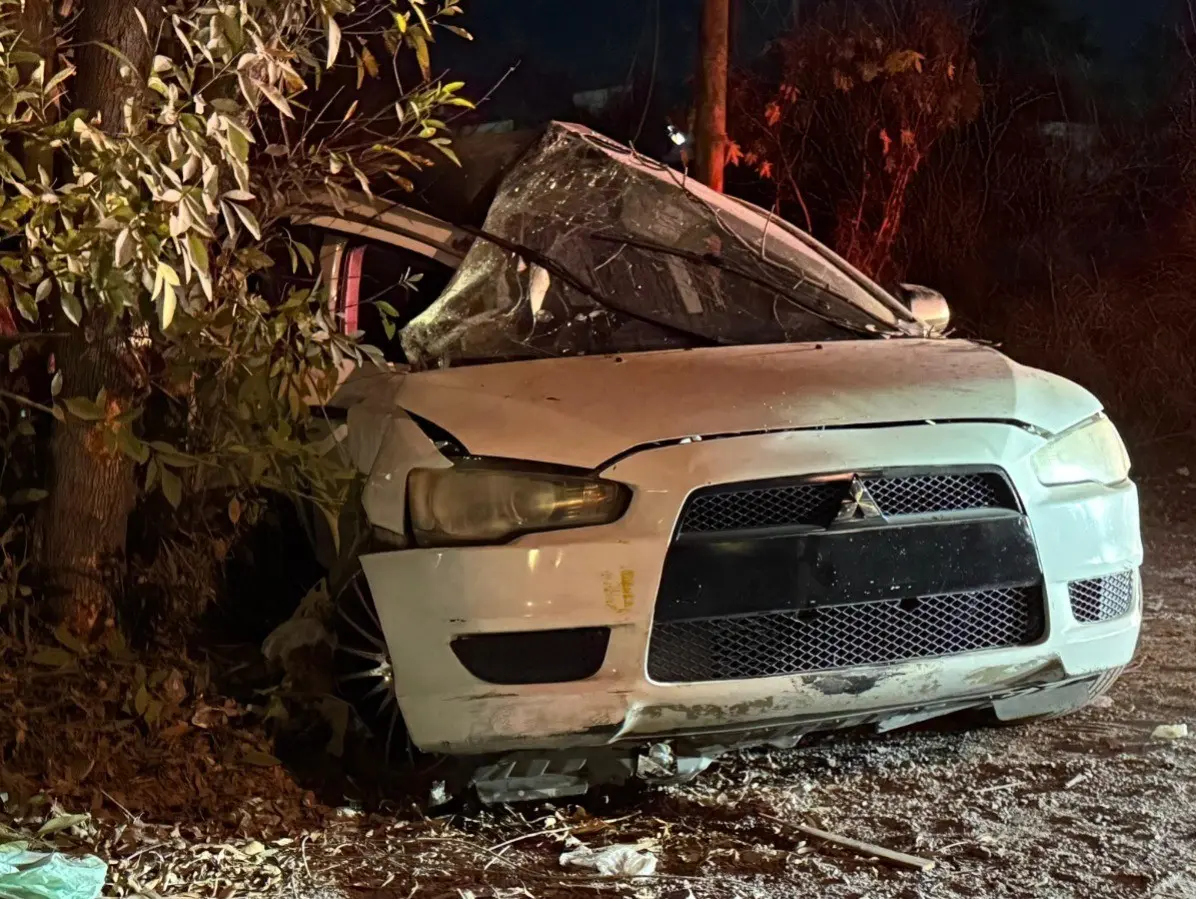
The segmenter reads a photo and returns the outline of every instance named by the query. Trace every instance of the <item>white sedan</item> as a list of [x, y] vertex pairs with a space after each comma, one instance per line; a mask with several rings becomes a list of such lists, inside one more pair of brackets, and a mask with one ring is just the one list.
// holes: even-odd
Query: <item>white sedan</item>
[[377, 206], [310, 218], [331, 235], [325, 261], [338, 311], [362, 330], [389, 254], [415, 254], [447, 267], [443, 290], [402, 314], [389, 368], [357, 372], [341, 390], [349, 451], [366, 477], [363, 504], [375, 537], [342, 607], [344, 684], [365, 715], [421, 750], [467, 759], [468, 779], [486, 801], [576, 794], [603, 780], [684, 780], [729, 749], [752, 745], [790, 746], [810, 732], [867, 725], [884, 731], [964, 709], [988, 709], [1005, 721], [1079, 710], [1106, 689], [1135, 654], [1141, 619], [1139, 512], [1124, 444], [1094, 397], [1070, 381], [1019, 365], [991, 348], [939, 336], [947, 317], [941, 297], [920, 288], [890, 295], [812, 239], [755, 208], [715, 194], [584, 129], [555, 124], [504, 171], [479, 227], [462, 231], [412, 212]]

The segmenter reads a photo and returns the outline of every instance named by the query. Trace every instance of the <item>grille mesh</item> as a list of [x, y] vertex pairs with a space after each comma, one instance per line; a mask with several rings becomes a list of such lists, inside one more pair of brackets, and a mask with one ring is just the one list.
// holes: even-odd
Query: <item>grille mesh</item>
[[973, 473], [969, 474], [938, 474], [869, 479], [863, 480], [883, 514], [887, 516], [991, 508], [1015, 508], [1010, 489], [1002, 477], [994, 473]]
[[[848, 481], [837, 481], [757, 486], [745, 485], [738, 489], [718, 488], [697, 494], [690, 499], [682, 516], [681, 533], [704, 533], [802, 525], [824, 526], [834, 517], [847, 493]], [[1017, 502], [1005, 477], [995, 472], [939, 473], [884, 477], [861, 478], [885, 517], [990, 508], [1017, 509]]]
[[1069, 584], [1069, 596], [1074, 617], [1080, 622], [1091, 623], [1114, 619], [1128, 613], [1132, 609], [1134, 594], [1134, 573], [1129, 571], [1101, 578], [1075, 582]]
[[648, 675], [657, 682], [675, 683], [759, 678], [889, 663], [1034, 643], [1045, 632], [1041, 590], [1035, 586], [828, 607], [810, 612], [784, 612], [655, 624], [648, 653]]
[[844, 494], [844, 484], [823, 482], [756, 488], [696, 495], [686, 506], [681, 532], [715, 532], [813, 523], [823, 517], [833, 517]]

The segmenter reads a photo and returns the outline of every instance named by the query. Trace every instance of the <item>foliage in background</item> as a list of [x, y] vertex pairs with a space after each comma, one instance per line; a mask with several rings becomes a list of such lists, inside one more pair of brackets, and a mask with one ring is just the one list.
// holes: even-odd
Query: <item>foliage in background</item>
[[[789, 37], [735, 76], [731, 134], [740, 155], [730, 188], [780, 212], [889, 283], [908, 280], [942, 289], [951, 303], [957, 333], [998, 342], [1018, 360], [1072, 377], [1099, 395], [1126, 431], [1139, 458], [1159, 443], [1196, 436], [1196, 359], [1189, 350], [1195, 325], [1188, 286], [1196, 276], [1196, 101], [1196, 34], [1159, 34], [1159, 52], [1136, 90], [1133, 72], [1123, 72], [1125, 91], [1101, 94], [1089, 63], [1092, 51], [1081, 21], [1060, 21], [1050, 8], [1031, 2], [988, 5], [972, 20], [932, 1], [852, 5], [828, 0], [807, 15]], [[920, 121], [912, 136], [899, 138], [905, 121]]]
[[735, 79], [732, 159], [751, 169], [774, 188], [774, 204], [781, 214], [811, 230], [831, 230], [837, 251], [861, 269], [884, 280], [892, 274], [894, 250], [901, 233], [911, 184], [937, 142], [947, 133], [972, 121], [980, 108], [981, 92], [966, 33], [950, 8], [932, 1], [904, 0], [897, 3], [826, 3], [776, 44], [755, 71]]
[[[359, 9], [349, 0], [282, 0], [265, 4], [180, 2], [136, 19], [155, 52], [147, 74], [125, 58], [123, 121], [103, 122], [86, 109], [71, 109], [74, 70], [70, 51], [48, 60], [23, 44], [17, 0], [0, 0], [0, 179], [5, 187], [0, 204], [0, 333], [7, 332], [7, 416], [45, 415], [87, 424], [87, 452], [133, 459], [143, 496], [157, 495], [176, 510], [191, 495], [203, 506], [198, 518], [210, 519], [213, 498], [221, 518], [236, 527], [265, 490], [313, 503], [333, 526], [355, 475], [335, 451], [329, 426], [314, 409], [327, 399], [342, 369], [378, 355], [342, 329], [326, 302], [315, 253], [288, 232], [287, 217], [306, 201], [342, 204], [349, 190], [369, 192], [374, 184], [409, 190], [408, 173], [453, 158], [444, 113], [470, 106], [457, 84], [433, 78], [429, 47], [439, 32], [469, 36], [453, 22], [462, 9], [452, 0], [395, 0]], [[119, 358], [134, 389], [130, 398], [102, 389], [95, 395], [62, 395], [63, 378], [34, 336], [82, 328], [92, 348]], [[273, 296], [262, 288], [262, 275], [280, 260], [306, 283]], [[16, 377], [29, 355], [49, 380], [46, 396]], [[387, 102], [359, 104], [354, 95], [368, 82]], [[5, 553], [5, 576], [17, 569]], [[6, 515], [5, 527], [22, 523]]]

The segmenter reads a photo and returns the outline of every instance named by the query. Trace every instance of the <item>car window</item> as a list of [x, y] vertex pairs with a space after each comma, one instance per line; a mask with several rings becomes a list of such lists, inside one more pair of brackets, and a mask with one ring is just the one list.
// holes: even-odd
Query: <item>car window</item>
[[363, 342], [379, 348], [389, 362], [400, 364], [408, 363], [397, 335], [411, 320], [422, 312], [440, 295], [453, 273], [452, 268], [416, 252], [375, 242], [355, 240], [346, 245], [340, 270], [341, 283], [338, 292], [338, 316], [346, 333], [361, 332]]

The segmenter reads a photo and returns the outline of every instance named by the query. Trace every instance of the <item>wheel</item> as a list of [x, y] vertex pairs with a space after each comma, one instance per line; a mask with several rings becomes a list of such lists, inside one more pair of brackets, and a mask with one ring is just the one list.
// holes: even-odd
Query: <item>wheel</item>
[[352, 705], [360, 719], [383, 748], [385, 761], [394, 761], [396, 753], [403, 752], [411, 759], [412, 751], [395, 693], [393, 669], [384, 634], [364, 572], [359, 566], [338, 593], [335, 602], [335, 632], [338, 640], [334, 667], [337, 690], [341, 697]]

